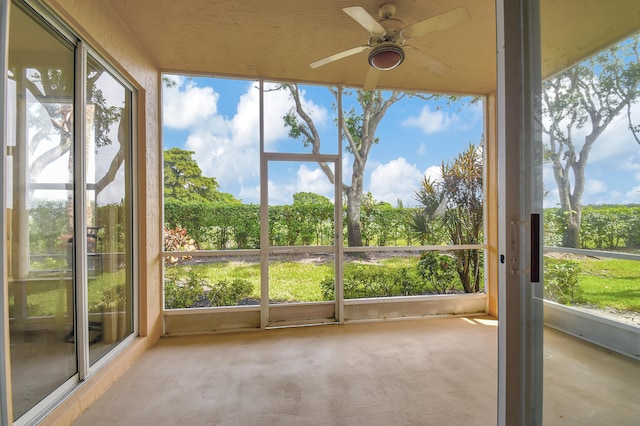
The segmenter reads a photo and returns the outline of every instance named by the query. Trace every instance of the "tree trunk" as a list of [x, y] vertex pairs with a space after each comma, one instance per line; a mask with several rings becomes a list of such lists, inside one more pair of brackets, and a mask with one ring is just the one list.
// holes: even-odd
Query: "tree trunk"
[[356, 174], [354, 170], [353, 180], [353, 184], [347, 192], [347, 221], [348, 243], [348, 247], [358, 247], [363, 245], [362, 243], [361, 220], [360, 216], [362, 197], [362, 177], [356, 177]]
[[465, 293], [475, 293], [479, 291], [479, 256], [477, 250], [460, 250], [455, 252], [457, 260], [456, 271], [459, 277]]
[[567, 225], [563, 237], [562, 246], [572, 248], [581, 248], [580, 234], [582, 206], [575, 206], [573, 210], [568, 213], [567, 220]]
[[[580, 238], [581, 216], [582, 208], [581, 201], [584, 193], [585, 181], [585, 173], [586, 161], [588, 157], [588, 150], [583, 149], [579, 161], [571, 148], [569, 155], [565, 155], [566, 165], [563, 165], [558, 154], [553, 157], [553, 164], [554, 176], [559, 192], [560, 205], [566, 220], [566, 227], [563, 235], [562, 246], [570, 248], [580, 248]], [[570, 175], [572, 170], [574, 178], [574, 187], [572, 192]]]

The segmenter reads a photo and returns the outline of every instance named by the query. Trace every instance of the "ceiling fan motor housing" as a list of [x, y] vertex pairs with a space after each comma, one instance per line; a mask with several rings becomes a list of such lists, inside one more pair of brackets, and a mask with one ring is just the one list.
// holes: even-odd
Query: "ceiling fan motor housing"
[[400, 46], [392, 42], [384, 42], [372, 48], [369, 54], [368, 59], [369, 64], [373, 67], [382, 70], [390, 70], [395, 68], [403, 62], [405, 56], [404, 51]]

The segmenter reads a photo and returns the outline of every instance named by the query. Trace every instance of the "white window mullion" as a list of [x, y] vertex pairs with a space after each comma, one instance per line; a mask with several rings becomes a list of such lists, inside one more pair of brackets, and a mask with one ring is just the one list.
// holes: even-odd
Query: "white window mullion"
[[[8, 278], [6, 244], [2, 243], [0, 247], [2, 258], [0, 265], [0, 275], [2, 279], [2, 295], [0, 301], [0, 341], [3, 347], [0, 357], [0, 405], [0, 424], [10, 424], [13, 417], [12, 408], [12, 399], [10, 357], [10, 348], [8, 287]], [[0, 82], [0, 127], [2, 134], [2, 160], [0, 164], [0, 169], [2, 176], [6, 176], [7, 124], [7, 93], [8, 45], [9, 21], [9, 0], [0, 0], [0, 66], [2, 78]], [[2, 218], [0, 232], [1, 241], [8, 241], [6, 221], [6, 179], [2, 179], [4, 183], [0, 188], [0, 217]]]
[[336, 307], [336, 320], [341, 323], [344, 323], [344, 302], [343, 279], [344, 264], [343, 225], [343, 219], [342, 196], [343, 191], [342, 184], [343, 180], [342, 169], [343, 147], [342, 149], [343, 131], [342, 96], [342, 86], [337, 87], [338, 135], [338, 157], [335, 166], [335, 173], [334, 188], [335, 192], [334, 199], [334, 231], [335, 257], [334, 272], [335, 276], [334, 283], [334, 291]]
[[261, 301], [261, 308], [260, 325], [263, 330], [267, 327], [269, 320], [269, 288], [268, 283], [269, 261], [269, 237], [268, 182], [268, 160], [265, 154], [264, 127], [264, 81], [260, 79], [259, 88], [260, 91], [259, 96], [259, 119], [260, 127], [259, 131], [260, 143], [260, 237]]
[[78, 361], [78, 369], [80, 380], [84, 380], [89, 373], [88, 314], [88, 304], [87, 299], [88, 284], [87, 262], [86, 258], [87, 250], [86, 195], [86, 136], [85, 113], [86, 93], [87, 51], [83, 43], [78, 40], [75, 61], [74, 136], [73, 140], [74, 186], [74, 215], [75, 219], [74, 240], [74, 269], [75, 307], [76, 315], [74, 328], [75, 332]]

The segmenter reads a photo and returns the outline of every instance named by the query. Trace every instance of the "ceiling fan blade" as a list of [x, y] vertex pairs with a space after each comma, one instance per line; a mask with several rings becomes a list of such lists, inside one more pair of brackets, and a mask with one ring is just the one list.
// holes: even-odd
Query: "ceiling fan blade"
[[423, 51], [412, 45], [404, 45], [419, 53], [416, 55], [411, 55], [416, 57], [415, 60], [426, 70], [440, 77], [442, 77], [448, 73], [451, 69], [451, 66], [428, 54]]
[[367, 30], [370, 34], [378, 36], [382, 36], [386, 34], [386, 30], [371, 15], [363, 8], [359, 6], [343, 8], [343, 11], [347, 14]]
[[401, 33], [401, 36], [408, 40], [417, 37], [419, 37], [428, 33], [447, 29], [457, 25], [471, 20], [471, 16], [465, 7], [460, 7], [438, 15], [426, 19], [413, 24], [404, 29]]
[[369, 49], [370, 47], [366, 45], [360, 46], [349, 49], [345, 51], [334, 54], [330, 56], [311, 63], [310, 66], [312, 68], [317, 68], [327, 64], [347, 57], [364, 51]]
[[380, 70], [374, 67], [370, 66], [364, 81], [363, 89], [366, 91], [370, 91], [375, 89], [379, 77], [381, 72]]

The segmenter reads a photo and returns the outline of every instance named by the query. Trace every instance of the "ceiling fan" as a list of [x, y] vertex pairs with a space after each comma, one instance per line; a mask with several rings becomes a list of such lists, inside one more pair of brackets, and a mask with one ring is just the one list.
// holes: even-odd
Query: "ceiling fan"
[[316, 61], [310, 64], [310, 68], [316, 68], [365, 51], [369, 50], [368, 61], [370, 67], [364, 82], [363, 90], [374, 90], [381, 71], [393, 69], [399, 66], [404, 60], [405, 55], [404, 48], [410, 48], [418, 54], [422, 67], [439, 76], [444, 76], [452, 67], [428, 54], [415, 46], [407, 43], [411, 40], [431, 32], [444, 30], [469, 21], [471, 17], [466, 8], [460, 7], [451, 10], [407, 26], [400, 20], [393, 17], [397, 8], [392, 4], [383, 4], [378, 11], [381, 20], [378, 21], [361, 6], [346, 7], [342, 10], [368, 31], [370, 36], [367, 44], [355, 47]]

